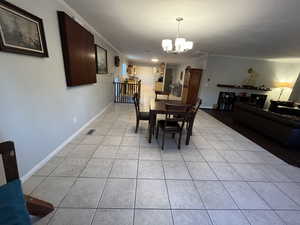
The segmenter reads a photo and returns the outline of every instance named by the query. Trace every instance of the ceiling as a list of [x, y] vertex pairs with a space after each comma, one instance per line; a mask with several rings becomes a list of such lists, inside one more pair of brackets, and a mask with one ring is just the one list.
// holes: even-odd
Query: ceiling
[[[299, 27], [300, 21], [300, 0], [183, 0], [85, 0], [64, 0], [68, 4], [84, 17], [94, 28], [130, 59], [134, 61], [149, 62], [151, 58], [157, 58], [174, 63], [184, 57], [196, 57], [206, 52], [210, 54], [262, 58], [300, 58], [300, 31]], [[161, 46], [161, 40], [167, 38], [175, 38], [177, 30], [177, 24], [175, 19], [180, 16], [184, 18], [181, 28], [181, 32], [186, 39], [194, 41], [194, 49], [188, 53], [181, 55], [170, 55], [163, 52]]]

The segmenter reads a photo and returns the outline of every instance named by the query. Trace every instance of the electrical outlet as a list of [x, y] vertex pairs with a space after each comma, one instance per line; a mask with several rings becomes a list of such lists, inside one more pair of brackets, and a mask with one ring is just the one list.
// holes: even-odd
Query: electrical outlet
[[73, 118], [73, 123], [76, 124], [77, 122], [77, 117], [75, 115]]

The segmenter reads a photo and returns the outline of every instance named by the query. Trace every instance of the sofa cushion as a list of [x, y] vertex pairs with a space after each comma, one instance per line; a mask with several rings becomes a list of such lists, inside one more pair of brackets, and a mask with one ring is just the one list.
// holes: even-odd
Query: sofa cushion
[[238, 103], [234, 106], [240, 108], [242, 108], [241, 109], [255, 114], [265, 118], [271, 120], [278, 122], [282, 124], [296, 128], [300, 128], [300, 117], [291, 115], [281, 114], [265, 110], [245, 104], [239, 103]]

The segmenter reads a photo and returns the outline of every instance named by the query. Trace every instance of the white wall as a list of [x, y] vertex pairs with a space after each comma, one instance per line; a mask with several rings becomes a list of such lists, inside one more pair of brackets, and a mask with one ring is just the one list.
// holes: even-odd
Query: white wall
[[[177, 82], [179, 81], [182, 85], [183, 84], [185, 72], [185, 68], [186, 70], [187, 66], [191, 66], [192, 68], [205, 69], [206, 67], [207, 61], [207, 57], [205, 56], [201, 57], [184, 59], [179, 63], [178, 62], [177, 71], [177, 75], [174, 81]], [[181, 72], [183, 72], [183, 76], [182, 80], [180, 80], [180, 76]]]
[[[98, 76], [98, 83], [93, 85], [87, 85], [71, 88], [67, 88], [66, 84], [63, 60], [57, 15], [57, 10], [62, 10], [75, 17], [83, 23], [87, 29], [92, 30], [82, 18], [66, 5], [55, 0], [43, 0], [39, 1], [33, 0], [12, 0], [10, 2], [22, 8], [43, 19], [49, 54], [49, 58], [43, 58], [0, 52], [0, 104], [1, 108], [0, 125], [0, 142], [10, 140], [15, 141], [19, 169], [21, 176], [27, 173], [56, 148], [94, 116], [104, 109], [105, 106], [112, 101], [113, 94], [112, 83], [112, 75], [104, 75]], [[108, 49], [109, 72], [120, 72], [112, 66], [114, 56], [119, 54], [111, 47], [99, 36], [95, 36], [96, 43]], [[77, 117], [77, 123], [73, 123], [73, 117]]]
[[[173, 78], [172, 83], [176, 83], [178, 82], [183, 85], [185, 73], [185, 69], [189, 66], [190, 66], [193, 68], [203, 69], [203, 71], [206, 67], [207, 61], [207, 57], [205, 56], [203, 57], [199, 57], [191, 59], [191, 58], [186, 59], [182, 59], [182, 61], [176, 65], [176, 73], [174, 77]], [[180, 78], [181, 72], [183, 72], [183, 75], [181, 81]], [[203, 81], [203, 78], [202, 79]]]
[[300, 103], [300, 73], [299, 73], [297, 81], [296, 81], [294, 86], [289, 100], [294, 101]]
[[[269, 61], [235, 57], [213, 56], [208, 56], [207, 66], [201, 84], [200, 96], [203, 101], [203, 107], [211, 107], [217, 103], [218, 95], [220, 91], [235, 91], [238, 93], [242, 92], [253, 93], [255, 91], [238, 90], [234, 89], [218, 88], [216, 84], [233, 84], [240, 85], [247, 78], [248, 74], [247, 72], [248, 68], [253, 68], [259, 75], [257, 85], [264, 85], [267, 87], [274, 87], [274, 82], [295, 82], [300, 70], [300, 64], [285, 63], [273, 62]], [[272, 88], [272, 92], [266, 92], [268, 96], [267, 104], [271, 98], [277, 100], [280, 93], [280, 88]], [[280, 100], [288, 100], [291, 90], [287, 89], [284, 93]], [[207, 82], [209, 78], [211, 82]], [[264, 92], [256, 92], [260, 94]]]
[[153, 67], [149, 66], [136, 66], [136, 75], [140, 80], [141, 78], [142, 85], [153, 86], [154, 86], [155, 82], [158, 78], [158, 76], [154, 71]]

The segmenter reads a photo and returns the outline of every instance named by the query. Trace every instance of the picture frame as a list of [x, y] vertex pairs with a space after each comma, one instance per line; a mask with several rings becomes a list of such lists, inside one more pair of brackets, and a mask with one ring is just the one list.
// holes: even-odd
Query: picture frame
[[42, 19], [6, 1], [0, 1], [0, 51], [2, 51], [19, 54], [35, 56], [42, 57], [49, 57], [48, 52], [45, 35], [43, 23]]
[[96, 59], [96, 64], [97, 74], [108, 74], [108, 70], [107, 55], [107, 50], [103, 48], [98, 45], [95, 45]]

